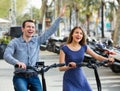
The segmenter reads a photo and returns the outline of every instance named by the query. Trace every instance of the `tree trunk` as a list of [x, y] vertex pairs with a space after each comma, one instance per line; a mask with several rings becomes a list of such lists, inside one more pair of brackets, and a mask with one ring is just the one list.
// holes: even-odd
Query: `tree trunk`
[[[116, 19], [116, 24], [113, 36], [114, 46], [119, 45], [120, 47], [120, 5], [119, 5], [118, 9], [116, 13], [117, 18]], [[119, 3], [120, 4], [120, 1]]]
[[88, 15], [86, 15], [87, 23], [87, 35], [90, 36], [90, 32], [89, 25], [89, 20], [90, 16]]
[[42, 5], [41, 10], [42, 12], [40, 13], [42, 13], [40, 17], [40, 23], [42, 23], [45, 15], [46, 13], [47, 5], [46, 7], [47, 1], [48, 0], [42, 0]]

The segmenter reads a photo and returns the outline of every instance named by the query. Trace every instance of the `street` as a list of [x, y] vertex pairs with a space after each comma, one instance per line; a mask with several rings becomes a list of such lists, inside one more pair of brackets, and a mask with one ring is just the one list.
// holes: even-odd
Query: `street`
[[[100, 77], [102, 85], [102, 91], [120, 91], [120, 74], [113, 73], [110, 69], [111, 68], [100, 67], [98, 70]], [[13, 66], [10, 65], [3, 60], [0, 60], [0, 66], [1, 64], [0, 69], [0, 91], [14, 91], [12, 82], [13, 70], [14, 72]], [[46, 71], [45, 76], [47, 87], [47, 91], [62, 91], [62, 82], [63, 72], [61, 72], [57, 69], [59, 68], [52, 68], [54, 69], [50, 69], [47, 73]], [[45, 65], [49, 65], [54, 63], [58, 63], [59, 61], [59, 55], [51, 52], [45, 51], [41, 51], [40, 58], [41, 60], [45, 62]], [[95, 81], [94, 72], [93, 70], [85, 67], [83, 68], [85, 72], [85, 73], [90, 84], [93, 90], [93, 91], [97, 91], [97, 86]], [[41, 80], [41, 76], [40, 74], [40, 78]]]

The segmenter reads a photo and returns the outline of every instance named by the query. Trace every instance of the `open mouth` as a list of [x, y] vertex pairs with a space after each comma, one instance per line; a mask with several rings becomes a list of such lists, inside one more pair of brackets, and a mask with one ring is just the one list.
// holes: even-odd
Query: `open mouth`
[[29, 34], [33, 34], [33, 32], [29, 31], [28, 32]]

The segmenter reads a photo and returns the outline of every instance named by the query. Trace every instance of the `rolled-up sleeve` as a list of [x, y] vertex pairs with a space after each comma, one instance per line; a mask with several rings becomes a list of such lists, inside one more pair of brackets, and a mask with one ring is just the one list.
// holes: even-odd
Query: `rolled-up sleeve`
[[3, 57], [5, 61], [13, 65], [14, 65], [19, 61], [13, 57], [13, 56], [15, 49], [15, 45], [13, 41], [12, 41], [7, 45], [7, 49], [6, 47]]

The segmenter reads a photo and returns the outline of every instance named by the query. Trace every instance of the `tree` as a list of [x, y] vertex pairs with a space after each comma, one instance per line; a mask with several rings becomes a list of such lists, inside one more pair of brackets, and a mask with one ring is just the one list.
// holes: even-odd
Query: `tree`
[[40, 10], [34, 7], [30, 7], [32, 8], [29, 8], [28, 12], [27, 12], [22, 15], [18, 15], [17, 18], [17, 23], [18, 25], [22, 24], [23, 21], [29, 19], [35, 20], [33, 21], [39, 20], [40, 16], [39, 10], [40, 12]]
[[[8, 18], [9, 16], [10, 11], [11, 13], [11, 0], [0, 0], [0, 17], [4, 18]], [[26, 5], [27, 4], [27, 0], [16, 0], [16, 8], [17, 12], [16, 13], [17, 15], [21, 14], [21, 13]]]
[[10, 6], [10, 0], [0, 0], [0, 17], [4, 18], [8, 17]]
[[96, 12], [99, 13], [100, 4], [100, 0], [89, 0], [83, 1], [85, 0], [78, 0], [81, 1], [82, 4], [80, 8], [81, 9], [79, 13], [83, 15], [80, 17], [86, 16], [87, 26], [86, 25], [87, 29], [86, 27], [87, 35], [90, 36], [90, 31], [89, 27], [90, 23], [89, 25], [90, 21], [90, 18], [94, 15], [92, 14]]
[[116, 13], [116, 23], [114, 32], [113, 36], [114, 46], [120, 46], [120, 35], [119, 37], [120, 33], [120, 0], [117, 0], [119, 5], [117, 10]]
[[47, 10], [47, 4], [48, 0], [42, 0], [42, 5], [40, 10], [42, 11], [41, 14], [40, 19], [40, 23], [42, 23]]

